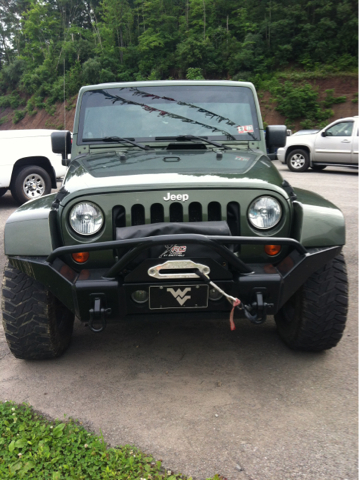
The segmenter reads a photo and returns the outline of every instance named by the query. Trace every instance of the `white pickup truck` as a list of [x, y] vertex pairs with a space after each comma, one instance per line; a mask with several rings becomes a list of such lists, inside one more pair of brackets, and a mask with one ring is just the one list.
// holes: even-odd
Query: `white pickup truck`
[[50, 193], [52, 188], [56, 188], [56, 179], [65, 175], [67, 167], [62, 165], [62, 155], [52, 153], [51, 137], [51, 133], [57, 130], [34, 129], [32, 130], [8, 130], [0, 131], [1, 154], [0, 169], [0, 197], [4, 195], [9, 188], [15, 201], [21, 204], [31, 199], [37, 198], [43, 195]]
[[341, 166], [358, 167], [358, 138], [359, 120], [357, 116], [338, 119], [321, 130], [306, 134], [294, 135], [287, 137], [286, 147], [277, 149], [277, 158], [291, 170], [295, 172], [304, 172], [310, 167], [314, 170], [322, 170], [327, 166]]

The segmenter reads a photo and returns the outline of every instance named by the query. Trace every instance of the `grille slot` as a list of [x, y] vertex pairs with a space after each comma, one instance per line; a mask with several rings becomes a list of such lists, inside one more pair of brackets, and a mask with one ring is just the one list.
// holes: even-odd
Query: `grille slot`
[[227, 205], [227, 222], [231, 232], [233, 236], [237, 236], [240, 235], [240, 211], [238, 202], [229, 202]]
[[160, 203], [156, 203], [151, 205], [151, 210], [150, 208], [151, 216], [151, 223], [159, 223], [164, 222], [164, 210], [163, 205], [159, 204]]
[[146, 224], [145, 223], [145, 211], [144, 206], [140, 204], [137, 204], [132, 206], [131, 212], [131, 216], [132, 224], [133, 226]]
[[183, 208], [182, 204], [178, 203], [172, 203], [170, 206], [170, 222], [183, 222]]
[[192, 202], [189, 206], [189, 221], [192, 222], [201, 222], [202, 220], [202, 205], [198, 202]]
[[121, 228], [126, 226], [126, 211], [124, 207], [125, 206], [115, 206], [113, 210], [113, 223], [115, 228]]
[[210, 202], [208, 206], [208, 221], [221, 221], [222, 219], [221, 208], [221, 204], [218, 202]]

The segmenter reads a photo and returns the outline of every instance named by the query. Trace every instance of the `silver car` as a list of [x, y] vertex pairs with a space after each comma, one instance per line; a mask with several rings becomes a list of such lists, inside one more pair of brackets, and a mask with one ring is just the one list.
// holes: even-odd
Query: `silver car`
[[293, 135], [287, 138], [286, 146], [277, 150], [277, 158], [291, 170], [295, 172], [304, 172], [310, 167], [314, 170], [322, 170], [327, 166], [341, 166], [358, 167], [358, 136], [359, 120], [357, 116], [338, 119], [323, 129], [314, 133], [310, 133], [299, 135]]

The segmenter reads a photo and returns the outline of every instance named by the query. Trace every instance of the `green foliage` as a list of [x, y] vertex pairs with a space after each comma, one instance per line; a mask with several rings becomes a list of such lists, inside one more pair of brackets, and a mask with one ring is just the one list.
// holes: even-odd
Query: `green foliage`
[[17, 124], [19, 122], [24, 118], [26, 114], [26, 110], [15, 110], [13, 118], [13, 124]]
[[20, 106], [25, 104], [25, 101], [22, 97], [21, 99], [20, 95], [16, 92], [13, 93], [5, 96], [1, 96], [0, 99], [0, 107], [4, 108], [11, 107], [12, 109], [16, 109]]
[[277, 105], [276, 109], [290, 121], [305, 117], [311, 117], [318, 108], [318, 104], [317, 100], [318, 96], [318, 91], [313, 89], [311, 85], [307, 83], [299, 86], [294, 86], [293, 83], [286, 81], [283, 85], [281, 84], [275, 88], [275, 96], [277, 101]]
[[[284, 9], [282, 0], [261, 1], [249, 0], [240, 4], [235, 0], [105, 0], [92, 2], [85, 8], [82, 0], [54, 0], [46, 2], [27, 1], [10, 2], [10, 7], [0, 11], [2, 22], [0, 49], [2, 61], [0, 73], [0, 90], [3, 95], [17, 89], [21, 93], [49, 98], [50, 103], [64, 100], [64, 83], [67, 97], [74, 95], [82, 85], [103, 82], [174, 78], [230, 78], [244, 80], [270, 76], [276, 71], [291, 67], [302, 67], [313, 76], [343, 72], [357, 72], [357, 7], [352, 0], [329, 1], [319, 0], [287, 0]], [[288, 72], [287, 80], [300, 81]]]
[[0, 96], [0, 107], [4, 109], [8, 107], [10, 107], [10, 102], [8, 94], [7, 96]]
[[26, 67], [23, 59], [19, 58], [15, 58], [12, 62], [2, 68], [1, 73], [1, 79], [6, 89], [15, 89], [18, 84]]
[[355, 97], [351, 100], [352, 102], [353, 103], [358, 103], [358, 94], [357, 92], [354, 96]]
[[[155, 480], [177, 480], [187, 478], [168, 470], [164, 470], [160, 461], [155, 461], [152, 456], [128, 445], [118, 448], [110, 448], [105, 444], [102, 436], [97, 436], [88, 432], [75, 420], [49, 422], [34, 412], [27, 404], [17, 405], [11, 402], [0, 403], [0, 478], [5, 479], [17, 478], [26, 480], [31, 479], [91, 479], [115, 479], [122, 480], [148, 478]], [[212, 480], [219, 480], [223, 477], [216, 475]]]
[[326, 96], [323, 102], [323, 106], [327, 108], [333, 105], [334, 104], [345, 103], [346, 101], [346, 97], [344, 96], [338, 97], [334, 97], [334, 89], [327, 89], [329, 90], [325, 90]]
[[276, 110], [286, 117], [287, 122], [291, 123], [296, 120], [304, 119], [301, 124], [302, 128], [324, 127], [328, 119], [334, 115], [333, 109], [324, 109], [323, 106], [329, 106], [336, 102], [336, 98], [330, 96], [330, 92], [327, 96], [328, 101], [321, 104], [318, 100], [319, 92], [308, 83], [298, 85], [294, 85], [292, 82], [286, 81], [282, 84], [278, 82], [273, 81], [267, 85], [277, 103]]
[[28, 115], [32, 116], [36, 114], [37, 112], [37, 110], [35, 110], [35, 102], [34, 98], [30, 98], [27, 103], [26, 107], [26, 111]]
[[54, 100], [52, 99], [48, 99], [45, 103], [45, 109], [48, 114], [52, 116], [55, 114], [56, 110], [56, 105], [53, 104]]
[[35, 96], [33, 97], [34, 105], [39, 109], [43, 109], [45, 108], [45, 104], [43, 100], [44, 100], [43, 97], [39, 96]]
[[4, 125], [3, 124], [8, 122], [8, 116], [6, 115], [1, 118], [0, 119], [0, 125]]
[[88, 85], [100, 83], [101, 68], [101, 64], [98, 58], [92, 58], [88, 60], [82, 65], [82, 77], [83, 83]]
[[202, 74], [202, 70], [199, 68], [191, 68], [191, 67], [187, 69], [186, 78], [189, 80], [204, 80], [204, 78]]

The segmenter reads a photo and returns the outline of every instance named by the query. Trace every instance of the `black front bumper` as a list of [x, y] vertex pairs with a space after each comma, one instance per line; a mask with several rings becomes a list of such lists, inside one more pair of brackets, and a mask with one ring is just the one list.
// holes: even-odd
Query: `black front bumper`
[[[190, 313], [198, 318], [220, 317], [223, 312], [226, 316], [231, 307], [224, 297], [218, 301], [209, 300], [207, 308], [185, 308], [180, 305], [176, 308], [151, 309], [148, 303], [139, 304], [134, 302], [131, 296], [135, 290], [148, 290], [152, 286], [163, 286], [170, 288], [191, 287], [204, 283], [201, 279], [167, 280], [151, 278], [148, 274], [148, 269], [165, 261], [169, 258], [148, 258], [132, 270], [128, 268], [133, 260], [146, 250], [156, 245], [181, 244], [199, 244], [210, 248], [223, 258], [225, 267], [212, 259], [198, 258], [193, 260], [209, 266], [211, 270], [210, 277], [212, 281], [228, 294], [239, 299], [245, 304], [251, 304], [256, 301], [257, 291], [261, 293], [264, 300], [268, 305], [266, 314], [275, 314], [312, 274], [340, 253], [342, 246], [306, 249], [298, 241], [288, 238], [257, 237], [209, 236], [191, 234], [167, 235], [70, 246], [57, 248], [47, 257], [9, 257], [12, 265], [40, 282], [47, 288], [82, 321], [88, 322], [98, 306], [105, 312], [107, 321], [117, 321], [126, 318], [163, 316], [170, 313], [169, 319], [180, 316], [185, 318]], [[279, 264], [246, 264], [225, 245], [264, 245], [273, 243], [284, 246], [288, 249], [288, 254]], [[110, 250], [116, 252], [119, 248], [128, 250], [110, 269], [84, 269], [77, 273], [66, 262], [68, 255], [76, 252]]]

